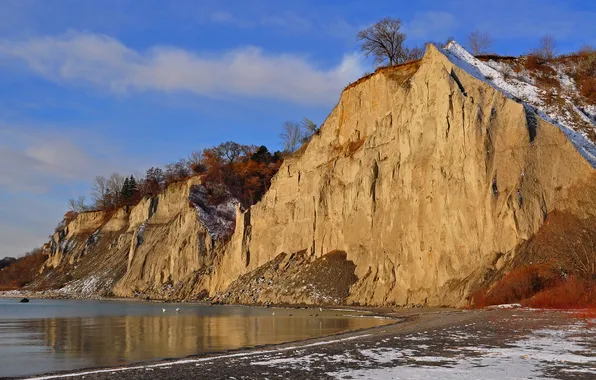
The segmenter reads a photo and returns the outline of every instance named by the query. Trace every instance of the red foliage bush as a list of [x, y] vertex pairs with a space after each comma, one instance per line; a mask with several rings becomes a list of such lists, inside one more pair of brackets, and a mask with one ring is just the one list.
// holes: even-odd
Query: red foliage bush
[[39, 250], [35, 250], [19, 259], [8, 267], [0, 270], [0, 290], [8, 290], [20, 288], [32, 281], [34, 277], [38, 274], [43, 264], [47, 259], [47, 255], [40, 249]]
[[590, 77], [582, 80], [581, 81], [581, 86], [580, 91], [581, 95], [587, 98], [588, 102], [593, 103], [591, 104], [596, 104], [596, 77]]
[[551, 287], [560, 281], [561, 277], [551, 265], [542, 264], [540, 265], [528, 265], [517, 268], [508, 273], [505, 277], [489, 289], [481, 289], [472, 296], [475, 307], [482, 307], [501, 304], [517, 303], [533, 296], [543, 290]]
[[569, 278], [555, 286], [545, 290], [524, 301], [523, 304], [531, 307], [538, 308], [571, 309], [576, 308], [596, 307], [596, 281], [590, 281], [573, 278]]
[[530, 71], [535, 71], [540, 69], [544, 62], [541, 58], [536, 55], [528, 55], [525, 61], [525, 68]]
[[579, 308], [596, 307], [596, 280], [579, 278], [571, 276], [565, 279], [550, 265], [543, 264], [539, 265], [529, 265], [517, 268], [507, 274], [504, 278], [489, 289], [482, 289], [473, 294], [473, 302], [475, 307], [484, 307], [492, 305], [516, 303], [520, 303], [526, 306], [536, 308], [568, 309]]

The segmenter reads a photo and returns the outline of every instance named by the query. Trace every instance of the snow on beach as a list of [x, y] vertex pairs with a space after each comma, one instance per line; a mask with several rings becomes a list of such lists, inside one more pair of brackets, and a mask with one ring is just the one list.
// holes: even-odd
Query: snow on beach
[[[69, 378], [114, 379], [208, 378], [263, 379], [286, 378], [375, 379], [491, 379], [596, 378], [596, 319], [577, 316], [571, 313], [516, 308], [427, 314], [432, 317], [413, 321], [405, 331], [399, 329], [402, 324], [383, 326], [377, 332], [361, 333], [345, 337], [332, 337], [319, 341], [223, 354], [204, 358], [191, 358], [154, 364], [86, 371], [69, 374]], [[49, 380], [63, 377], [63, 375], [36, 376], [35, 380]]]
[[[594, 106], [585, 106], [582, 112], [573, 102], [570, 96], [563, 93], [557, 95], [566, 103], [564, 109], [548, 105], [544, 99], [546, 92], [533, 84], [533, 79], [526, 73], [522, 73], [516, 76], [511, 75], [507, 66], [494, 61], [484, 62], [471, 55], [460, 45], [452, 40], [442, 51], [449, 59], [453, 63], [474, 77], [486, 83], [503, 93], [508, 97], [522, 103], [527, 108], [531, 109], [543, 119], [559, 127], [571, 141], [575, 147], [590, 164], [596, 168], [596, 146], [588, 137], [586, 132], [578, 128], [576, 121], [577, 117], [592, 128], [596, 128], [596, 119], [594, 119]], [[574, 82], [559, 68], [554, 68], [557, 72], [559, 81], [565, 90], [570, 93], [577, 93]], [[570, 113], [569, 109], [573, 110], [575, 114]]]
[[[575, 322], [569, 325], [541, 328], [513, 339], [506, 339], [504, 335], [495, 334], [490, 344], [484, 338], [491, 335], [475, 324], [471, 323], [458, 327], [449, 328], [437, 335], [428, 331], [392, 338], [397, 345], [385, 346], [386, 340], [381, 341], [373, 348], [359, 348], [341, 355], [328, 356], [320, 354], [311, 354], [293, 357], [279, 357], [272, 356], [267, 360], [261, 360], [251, 363], [257, 366], [270, 366], [283, 368], [315, 370], [325, 368], [336, 363], [358, 363], [355, 367], [326, 372], [327, 376], [337, 379], [518, 379], [533, 379], [557, 376], [554, 374], [563, 373], [579, 377], [596, 375], [596, 354], [592, 346], [596, 337], [595, 321]], [[534, 318], [531, 310], [525, 310], [519, 315], [513, 315], [512, 318]]]

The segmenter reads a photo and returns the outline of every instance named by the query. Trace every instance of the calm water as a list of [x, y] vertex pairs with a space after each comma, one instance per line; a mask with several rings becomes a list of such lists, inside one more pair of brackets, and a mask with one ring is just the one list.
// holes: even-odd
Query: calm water
[[[278, 343], [327, 335], [350, 330], [376, 326], [387, 323], [387, 320], [362, 317], [352, 312], [240, 307], [236, 306], [206, 306], [190, 304], [166, 304], [143, 302], [121, 301], [61, 300], [33, 300], [27, 304], [22, 304], [13, 299], [0, 299], [0, 377], [24, 376], [58, 371], [119, 365], [156, 359], [172, 358], [257, 345]], [[182, 311], [176, 312], [178, 306]]]

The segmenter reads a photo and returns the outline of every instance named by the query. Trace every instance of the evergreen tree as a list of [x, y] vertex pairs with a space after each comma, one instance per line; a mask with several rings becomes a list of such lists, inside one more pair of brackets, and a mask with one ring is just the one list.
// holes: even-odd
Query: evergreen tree
[[131, 197], [134, 197], [139, 190], [135, 179], [133, 175], [131, 175], [129, 179], [129, 187], [131, 195]]
[[131, 191], [130, 182], [128, 178], [126, 178], [122, 187], [121, 194], [121, 198], [124, 202], [125, 203], [129, 201], [131, 197]]

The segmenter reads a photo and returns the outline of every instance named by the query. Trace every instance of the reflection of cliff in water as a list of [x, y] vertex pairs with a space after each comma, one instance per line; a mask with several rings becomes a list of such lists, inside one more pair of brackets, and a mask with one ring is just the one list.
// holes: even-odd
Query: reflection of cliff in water
[[206, 352], [277, 343], [325, 335], [383, 324], [380, 320], [365, 318], [330, 317], [252, 316], [213, 316], [175, 315], [173, 316], [137, 316], [74, 318], [52, 318], [41, 320], [29, 320], [17, 321], [14, 325], [14, 331], [30, 333], [31, 344], [48, 347], [53, 353], [69, 358], [87, 359], [98, 366], [161, 358], [178, 357]]

